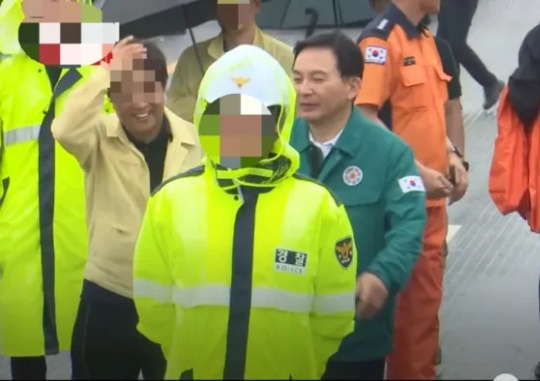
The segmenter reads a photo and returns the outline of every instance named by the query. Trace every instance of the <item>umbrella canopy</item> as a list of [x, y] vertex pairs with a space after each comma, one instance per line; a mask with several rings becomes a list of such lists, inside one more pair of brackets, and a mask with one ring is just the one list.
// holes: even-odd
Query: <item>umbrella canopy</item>
[[258, 23], [261, 28], [270, 29], [307, 29], [315, 27], [320, 28], [343, 28], [362, 27], [366, 25], [375, 17], [375, 13], [367, 0], [263, 0], [262, 8], [258, 18]]
[[[132, 34], [144, 39], [153, 37], [183, 33], [189, 30], [216, 18], [216, 0], [161, 0], [157, 1], [141, 0], [94, 0], [94, 5], [103, 9], [103, 22], [120, 22], [120, 31], [121, 37]], [[364, 26], [375, 17], [375, 13], [367, 0], [262, 0], [262, 8], [257, 20], [260, 27], [264, 29], [305, 29], [309, 30], [315, 28], [356, 28]]]
[[120, 22], [120, 38], [129, 35], [134, 35], [142, 39], [146, 39], [166, 35], [172, 35], [185, 32], [208, 21], [215, 19], [216, 15], [215, 0], [161, 0], [157, 1], [141, 0], [95, 0], [94, 5], [103, 9], [103, 22]]

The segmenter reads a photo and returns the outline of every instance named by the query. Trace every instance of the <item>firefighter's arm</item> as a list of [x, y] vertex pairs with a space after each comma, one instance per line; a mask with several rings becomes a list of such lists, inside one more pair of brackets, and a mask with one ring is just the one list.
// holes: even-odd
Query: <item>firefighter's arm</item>
[[77, 158], [82, 167], [86, 167], [97, 150], [99, 142], [97, 125], [98, 126], [103, 115], [104, 104], [110, 83], [110, 76], [108, 71], [101, 67], [96, 67], [95, 71], [88, 78], [83, 80], [72, 89], [68, 95], [61, 112], [54, 120], [51, 128], [53, 136], [61, 146]]
[[322, 212], [320, 230], [320, 246], [315, 287], [315, 297], [311, 313], [311, 324], [314, 338], [313, 343], [317, 361], [318, 379], [320, 379], [324, 371], [328, 360], [338, 349], [343, 338], [352, 332], [354, 327], [356, 278], [357, 266], [357, 254], [351, 226], [343, 204], [339, 205], [329, 193], [326, 205]]
[[361, 84], [355, 102], [365, 116], [379, 123], [384, 126], [384, 124], [379, 118], [378, 113], [390, 96], [390, 91], [392, 84], [393, 75], [392, 70], [392, 52], [387, 41], [377, 37], [368, 37], [363, 39], [359, 42], [359, 46], [362, 52], [364, 59], [364, 65]]
[[167, 108], [186, 121], [193, 122], [193, 115], [195, 108], [197, 95], [196, 90], [190, 89], [190, 82], [195, 78], [202, 78], [202, 74], [196, 57], [192, 49], [194, 48], [189, 48], [183, 52], [178, 61], [172, 78], [170, 87], [167, 93]]
[[464, 123], [462, 113], [462, 107], [460, 98], [456, 98], [454, 99], [449, 99], [446, 104], [446, 113], [447, 135], [450, 140], [461, 153], [465, 154], [465, 134]]
[[426, 219], [426, 211], [425, 207], [426, 195], [422, 181], [416, 168], [413, 154], [410, 148], [400, 141], [391, 152], [393, 165], [388, 169], [384, 194], [385, 212], [385, 221], [387, 221], [387, 229], [385, 233], [385, 246], [376, 256], [367, 270], [377, 276], [384, 284], [389, 292], [395, 295], [406, 283], [417, 259], [422, 249], [422, 240]]
[[170, 345], [171, 331], [173, 333], [175, 317], [175, 309], [172, 299], [174, 283], [169, 266], [167, 240], [164, 236], [168, 230], [166, 221], [167, 217], [167, 209], [160, 200], [161, 193], [157, 192], [150, 199], [144, 216], [136, 246], [133, 264], [134, 288], [134, 300], [139, 319], [137, 329], [150, 340], [161, 345], [163, 353], [167, 356]]
[[436, 46], [440, 57], [444, 72], [452, 78], [447, 85], [448, 100], [445, 106], [445, 113], [447, 129], [447, 135], [452, 143], [461, 153], [465, 153], [465, 136], [461, 102], [462, 90], [460, 80], [460, 74], [450, 45], [444, 39], [435, 38]]

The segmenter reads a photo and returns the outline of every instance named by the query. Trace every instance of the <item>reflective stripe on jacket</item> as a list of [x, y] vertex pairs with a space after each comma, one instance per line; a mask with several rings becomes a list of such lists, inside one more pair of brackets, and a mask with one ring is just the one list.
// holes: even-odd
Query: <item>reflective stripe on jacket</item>
[[87, 250], [87, 236], [85, 224], [83, 173], [75, 159], [54, 142], [50, 129], [53, 118], [62, 109], [66, 95], [73, 86], [95, 68], [64, 69], [53, 93], [45, 67], [22, 53], [0, 62], [0, 111], [5, 149], [1, 167], [3, 174], [10, 175], [9, 189], [0, 208], [0, 353], [7, 356], [39, 356], [69, 349], [74, 321], [78, 305]]
[[193, 170], [168, 182], [150, 199], [139, 237], [134, 264], [134, 289], [135, 301], [140, 319], [139, 330], [151, 340], [161, 344], [168, 361], [166, 378], [192, 377], [196, 379], [320, 379], [330, 356], [336, 352], [343, 337], [352, 331], [355, 305], [356, 253], [352, 238], [352, 230], [344, 209], [322, 185], [296, 176], [287, 179], [269, 191], [243, 187], [244, 199], [222, 189], [217, 183], [211, 165], [207, 163], [204, 169]]

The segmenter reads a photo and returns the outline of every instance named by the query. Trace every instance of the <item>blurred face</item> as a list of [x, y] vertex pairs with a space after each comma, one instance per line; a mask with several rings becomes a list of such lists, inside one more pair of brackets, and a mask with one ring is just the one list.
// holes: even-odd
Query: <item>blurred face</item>
[[24, 22], [34, 23], [39, 22], [66, 22], [79, 23], [82, 21], [81, 10], [81, 5], [75, 0], [24, 0], [22, 3], [22, 8], [26, 18]]
[[161, 127], [163, 119], [165, 98], [164, 87], [160, 81], [156, 80], [155, 71], [144, 70], [142, 59], [125, 59], [120, 70], [111, 71], [111, 79], [110, 98], [114, 105], [117, 114], [122, 124], [132, 135], [142, 140], [147, 136], [156, 135]]
[[98, 62], [110, 52], [119, 37], [119, 23], [102, 23], [102, 13], [98, 8], [73, 0], [24, 0], [21, 5], [25, 17], [18, 29], [19, 44], [29, 57], [45, 65], [58, 66], [73, 66], [90, 65]]
[[[419, 0], [420, 9], [425, 13], [427, 14], [431, 14], [438, 13], [440, 10], [440, 0]], [[452, 0], [455, 1], [461, 1], [459, 0]]]
[[294, 84], [297, 94], [299, 115], [312, 123], [320, 122], [347, 108], [351, 108], [351, 102], [355, 99], [360, 83], [360, 78], [343, 78], [338, 69], [336, 56], [330, 48], [305, 48], [298, 56], [294, 64], [293, 75]]
[[260, 7], [260, 0], [218, 0], [217, 7], [217, 19], [222, 29], [226, 32], [238, 31], [243, 29], [247, 26], [251, 25], [255, 23], [256, 15]]
[[221, 98], [208, 105], [199, 123], [199, 132], [201, 145], [207, 156], [214, 162], [224, 167], [231, 169], [247, 168], [256, 166], [261, 160], [267, 158], [278, 136], [275, 119], [270, 110], [259, 100], [244, 94], [233, 94]]

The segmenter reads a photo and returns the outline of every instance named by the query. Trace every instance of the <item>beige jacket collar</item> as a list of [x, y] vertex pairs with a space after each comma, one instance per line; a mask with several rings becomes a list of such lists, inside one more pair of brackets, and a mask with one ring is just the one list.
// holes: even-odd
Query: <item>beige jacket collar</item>
[[[210, 43], [207, 50], [208, 54], [213, 58], [217, 60], [219, 58], [225, 53], [223, 48], [224, 44], [224, 38], [223, 33], [218, 34]], [[263, 48], [266, 48], [266, 39], [264, 33], [257, 26], [253, 43], [253, 45]]]
[[[191, 132], [193, 128], [190, 123], [185, 121], [165, 107], [165, 115], [168, 119], [171, 128], [172, 138], [168, 144], [164, 167], [164, 173], [165, 177], [172, 176], [180, 171], [189, 148], [197, 144], [195, 137]], [[124, 144], [134, 151], [138, 156], [144, 160], [143, 156], [130, 141], [121, 125], [115, 113], [110, 115], [116, 118], [116, 123], [107, 123], [106, 128], [107, 138], [118, 138]]]

